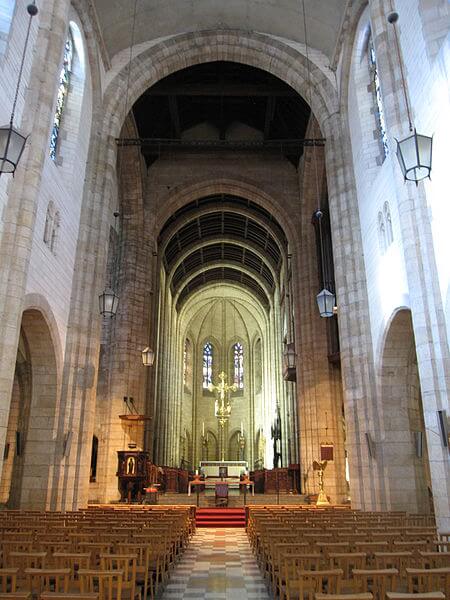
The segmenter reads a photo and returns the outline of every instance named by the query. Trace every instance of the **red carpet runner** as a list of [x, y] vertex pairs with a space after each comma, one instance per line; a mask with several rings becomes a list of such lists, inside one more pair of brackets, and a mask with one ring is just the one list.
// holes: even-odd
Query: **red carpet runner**
[[197, 508], [196, 513], [196, 527], [224, 527], [245, 528], [245, 508]]

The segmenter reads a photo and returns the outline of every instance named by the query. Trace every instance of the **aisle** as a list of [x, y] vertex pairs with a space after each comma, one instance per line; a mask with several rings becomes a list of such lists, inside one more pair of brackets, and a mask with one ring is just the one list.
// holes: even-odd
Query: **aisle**
[[224, 600], [268, 600], [272, 597], [268, 595], [266, 587], [251, 551], [246, 534], [244, 529], [230, 528], [198, 529], [187, 550], [171, 575], [170, 580], [162, 597], [163, 600], [199, 599]]

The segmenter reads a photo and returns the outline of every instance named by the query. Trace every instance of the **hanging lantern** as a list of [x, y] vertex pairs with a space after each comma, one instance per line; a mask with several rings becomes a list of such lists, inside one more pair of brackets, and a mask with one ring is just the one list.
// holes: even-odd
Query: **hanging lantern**
[[0, 174], [6, 173], [10, 174], [15, 172], [24, 149], [27, 138], [20, 133], [13, 126], [11, 122], [10, 124], [0, 127]]
[[155, 354], [153, 350], [148, 347], [147, 347], [141, 352], [143, 365], [148, 367], [152, 366], [154, 362]]
[[119, 297], [115, 294], [113, 290], [109, 288], [105, 288], [104, 292], [99, 295], [99, 308], [101, 316], [108, 316], [112, 317], [116, 314], [118, 306], [119, 301]]
[[296, 356], [295, 347], [293, 342], [289, 343], [286, 343], [283, 355], [283, 377], [285, 381], [296, 381]]
[[403, 64], [397, 27], [397, 23], [399, 19], [399, 15], [395, 10], [387, 15], [387, 20], [393, 27], [396, 51], [401, 75], [402, 87], [407, 116], [409, 124], [409, 130], [414, 133], [401, 141], [397, 140], [397, 148], [396, 152], [402, 173], [405, 181], [414, 181], [416, 184], [430, 175], [432, 163], [432, 137], [422, 135], [418, 134], [412, 123], [412, 114], [407, 91]]
[[405, 180], [418, 182], [430, 176], [432, 161], [432, 137], [421, 135], [414, 129], [414, 134], [400, 141], [397, 140], [397, 149], [396, 154]]
[[28, 25], [25, 40], [15, 93], [9, 125], [0, 127], [0, 175], [4, 173], [13, 174], [16, 169], [24, 149], [27, 138], [14, 128], [13, 124], [23, 71], [30, 34], [31, 24], [32, 18], [37, 15], [38, 9], [34, 1], [26, 7], [29, 17]]
[[327, 289], [325, 287], [316, 297], [319, 310], [320, 316], [326, 318], [334, 316], [335, 299], [335, 295]]

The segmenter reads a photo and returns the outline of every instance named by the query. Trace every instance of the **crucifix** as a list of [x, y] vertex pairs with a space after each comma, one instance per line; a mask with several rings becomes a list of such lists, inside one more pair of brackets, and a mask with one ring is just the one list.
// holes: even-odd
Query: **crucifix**
[[225, 382], [226, 374], [222, 371], [219, 375], [220, 384], [216, 385], [210, 384], [208, 388], [210, 392], [217, 392], [217, 397], [215, 401], [215, 415], [219, 423], [221, 435], [221, 462], [225, 461], [225, 425], [231, 414], [231, 402], [228, 394], [237, 390], [236, 384], [230, 385]]

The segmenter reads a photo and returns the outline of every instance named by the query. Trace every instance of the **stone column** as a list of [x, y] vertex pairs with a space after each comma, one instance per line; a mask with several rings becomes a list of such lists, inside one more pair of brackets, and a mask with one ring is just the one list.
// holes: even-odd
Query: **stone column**
[[379, 430], [381, 418], [377, 405], [375, 383], [375, 372], [372, 345], [367, 287], [357, 199], [352, 164], [348, 126], [344, 126], [343, 115], [337, 111], [320, 125], [326, 139], [325, 158], [329, 197], [329, 202], [340, 332], [340, 351], [347, 437], [346, 442], [349, 460], [351, 498], [353, 507], [368, 510], [381, 509], [384, 497], [382, 473], [383, 469], [382, 458], [377, 456], [376, 460], [369, 456], [366, 434], [374, 437]]
[[[444, 311], [438, 277], [432, 231], [426, 197], [426, 185], [421, 182], [417, 188], [413, 183], [404, 183], [399, 166], [393, 161], [402, 239], [419, 372], [434, 505], [437, 523], [440, 531], [448, 531], [450, 527], [450, 456], [448, 448], [443, 446], [437, 414], [437, 410], [446, 410], [449, 416], [450, 378], [450, 357]], [[387, 23], [388, 7], [380, 0], [374, 0], [370, 3], [371, 17], [378, 63], [383, 74], [383, 99], [386, 107], [387, 123], [390, 137], [400, 139], [409, 135], [408, 124], [399, 64], [397, 54], [392, 52], [395, 43], [393, 26]], [[400, 37], [402, 23], [400, 18], [397, 28]]]
[[[105, 460], [101, 476], [103, 483], [104, 501], [108, 502], [119, 498], [116, 474], [117, 468], [117, 450], [126, 450], [130, 442], [137, 444], [137, 449], [144, 449], [144, 436], [145, 422], [129, 422], [121, 420], [118, 416], [133, 412], [146, 416], [145, 389], [147, 371], [142, 363], [141, 352], [148, 344], [150, 314], [149, 306], [152, 271], [151, 246], [145, 235], [145, 216], [143, 202], [141, 160], [139, 149], [128, 147], [122, 149], [118, 162], [121, 192], [120, 213], [118, 220], [121, 230], [119, 234], [120, 245], [117, 249], [118, 254], [115, 266], [117, 270], [117, 293], [119, 297], [118, 314], [113, 318], [110, 345], [106, 350], [109, 366], [109, 384], [106, 389], [106, 398], [98, 398], [97, 403], [102, 402], [106, 408], [105, 413], [107, 437], [103, 440]], [[124, 401], [124, 397], [128, 398], [128, 405]]]
[[[329, 443], [333, 445], [333, 461], [329, 462], [324, 477], [326, 494], [330, 495], [332, 503], [341, 503], [347, 495], [347, 489], [345, 477], [345, 455], [342, 412], [342, 393], [341, 372], [339, 366], [331, 364], [328, 359], [327, 319], [320, 317], [315, 297], [319, 291], [318, 261], [315, 230], [311, 222], [312, 215], [319, 205], [323, 205], [323, 197], [316, 197], [320, 190], [324, 190], [324, 154], [322, 148], [305, 148], [301, 163], [299, 237], [295, 260], [296, 278], [298, 289], [296, 295], [298, 299], [296, 324], [297, 334], [296, 346], [297, 356], [297, 385], [301, 448], [301, 463], [304, 492], [311, 494], [318, 493], [318, 479], [312, 467], [313, 461], [320, 460], [320, 452], [321, 444]], [[314, 132], [307, 137], [320, 137], [319, 127], [313, 125]]]
[[45, 158], [48, 152], [50, 125], [53, 115], [55, 95], [55, 76], [58, 71], [67, 28], [69, 5], [69, 0], [48, 0], [37, 17], [38, 29], [35, 39], [35, 53], [29, 48], [27, 59], [33, 56], [30, 72], [30, 77], [25, 95], [24, 110], [21, 121], [14, 124], [24, 132], [29, 133], [30, 137], [14, 178], [9, 182], [7, 200], [2, 216], [3, 226], [0, 243], [0, 446], [0, 473], [2, 467], [4, 447], [7, 429], [22, 311], [36, 217], [37, 203]]

